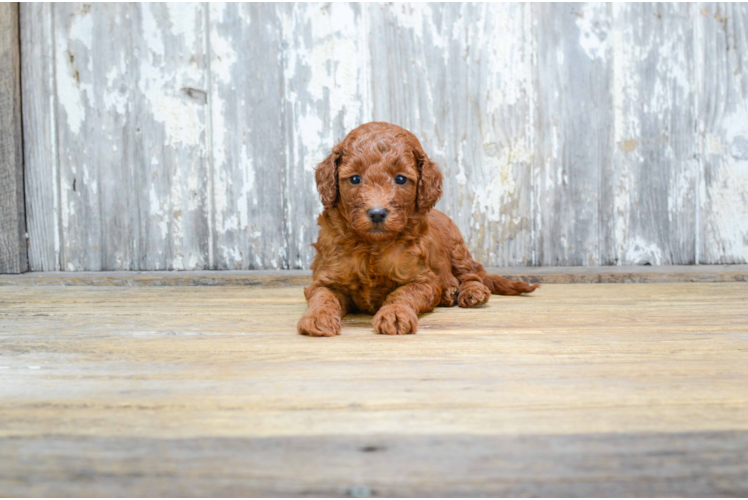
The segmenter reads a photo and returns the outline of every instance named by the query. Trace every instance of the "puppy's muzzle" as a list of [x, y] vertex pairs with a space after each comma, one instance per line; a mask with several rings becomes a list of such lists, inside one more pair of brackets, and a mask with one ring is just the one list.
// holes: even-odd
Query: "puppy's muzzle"
[[376, 224], [384, 222], [388, 214], [388, 210], [381, 208], [373, 208], [366, 211], [369, 218], [372, 222]]

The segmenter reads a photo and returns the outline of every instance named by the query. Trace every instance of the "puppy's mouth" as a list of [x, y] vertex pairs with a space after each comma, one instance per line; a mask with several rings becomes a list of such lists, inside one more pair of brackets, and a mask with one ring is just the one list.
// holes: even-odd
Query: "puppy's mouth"
[[370, 242], [377, 242], [379, 243], [392, 240], [396, 237], [397, 233], [381, 229], [374, 229], [360, 235], [365, 239]]
[[351, 219], [351, 226], [358, 234], [366, 239], [373, 241], [381, 241], [393, 238], [397, 235], [402, 228], [400, 228], [396, 217], [389, 217], [380, 221], [374, 221], [363, 213], [354, 213]]
[[358, 232], [365, 238], [374, 241], [380, 241], [389, 239], [395, 236], [396, 232], [389, 229], [383, 224], [373, 224], [369, 227], [364, 230]]
[[387, 229], [381, 225], [377, 226], [374, 226], [364, 233], [364, 236], [368, 238], [372, 238], [376, 240], [386, 239], [393, 236], [393, 232]]

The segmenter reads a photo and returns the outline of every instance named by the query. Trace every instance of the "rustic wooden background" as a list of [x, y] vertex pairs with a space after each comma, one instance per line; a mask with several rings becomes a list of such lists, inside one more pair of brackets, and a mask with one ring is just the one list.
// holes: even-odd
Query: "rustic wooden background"
[[476, 257], [489, 265], [597, 265], [721, 263], [748, 263], [748, 4], [479, 4], [386, 5], [310, 4], [22, 4], [20, 11], [25, 178], [29, 265], [32, 270], [276, 269], [309, 267], [320, 205], [313, 181], [313, 168], [349, 130], [372, 119], [394, 122], [413, 131], [446, 174], [445, 195], [438, 207], [456, 220]]
[[18, 41], [19, 35], [19, 18], [17, 4], [0, 3], [0, 273], [19, 273], [28, 269], [27, 254], [25, 246], [25, 222], [23, 180], [23, 156], [21, 122], [20, 49]]

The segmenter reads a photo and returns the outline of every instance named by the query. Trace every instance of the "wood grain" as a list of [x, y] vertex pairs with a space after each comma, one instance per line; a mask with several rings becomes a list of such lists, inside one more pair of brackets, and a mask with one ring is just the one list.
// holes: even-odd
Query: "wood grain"
[[695, 124], [699, 114], [696, 108], [694, 47], [698, 41], [694, 32], [694, 23], [699, 16], [697, 4], [623, 4], [612, 6], [611, 25], [608, 35], [612, 49], [610, 55], [612, 63], [613, 127], [612, 159], [604, 167], [601, 182], [601, 264], [646, 265], [693, 264], [696, 258], [696, 195], [699, 167], [699, 139]]
[[296, 335], [295, 323], [306, 307], [301, 287], [1, 287], [0, 381], [0, 490], [10, 495], [133, 496], [146, 494], [255, 495], [384, 495], [719, 496], [746, 495], [748, 436], [747, 283], [546, 285], [531, 297], [495, 297], [481, 309], [440, 308], [421, 318], [419, 334], [397, 338], [374, 335], [369, 315], [346, 316], [341, 337], [319, 340]]
[[610, 4], [553, 4], [534, 7], [537, 24], [538, 62], [536, 69], [537, 105], [536, 133], [539, 138], [533, 169], [536, 213], [534, 223], [536, 265], [598, 265], [600, 261], [600, 188], [603, 166], [610, 163], [612, 121], [609, 29], [610, 25]]
[[55, 74], [57, 93], [57, 120], [62, 238], [61, 268], [65, 270], [178, 269], [208, 267], [208, 218], [207, 171], [205, 127], [207, 83], [203, 6], [197, 5], [107, 5], [69, 4], [54, 6]]
[[21, 273], [28, 269], [23, 171], [23, 156], [21, 110], [21, 77], [18, 3], [1, 3], [0, 8], [0, 273]]
[[55, 55], [53, 17], [53, 6], [49, 3], [22, 3], [20, 7], [21, 25], [22, 83], [24, 153], [24, 169], [27, 225], [29, 237], [28, 254], [30, 269], [40, 271], [60, 271], [60, 255], [63, 242], [61, 236], [59, 177], [56, 128]]
[[[454, 435], [408, 436], [399, 435], [286, 437], [282, 438], [211, 438], [177, 439], [68, 437], [0, 439], [4, 452], [0, 452], [0, 482], [8, 493], [20, 496], [122, 496], [315, 497], [654, 497], [744, 497], [747, 491], [748, 432], [700, 432], [696, 433], [641, 433], [561, 435], [485, 436]], [[203, 467], [202, 456], [210, 456], [210, 467]]]
[[134, 150], [139, 154], [134, 160], [141, 173], [136, 182], [141, 210], [139, 265], [129, 269], [203, 269], [211, 267], [208, 257], [211, 238], [209, 218], [212, 208], [209, 189], [210, 169], [206, 131], [208, 118], [207, 96], [209, 92], [208, 57], [208, 34], [206, 27], [207, 4], [137, 4], [134, 15], [140, 18], [138, 45], [139, 51], [133, 58], [133, 64], [140, 65], [138, 104], [142, 107], [133, 114], [137, 121]]
[[[696, 69], [698, 97], [698, 127], [701, 137], [700, 222], [698, 229], [700, 237], [698, 248], [701, 262], [728, 263], [748, 261], [748, 196], [745, 191], [748, 184], [748, 80], [745, 76], [748, 68], [748, 4], [709, 4], [700, 7], [695, 28], [703, 43], [697, 47]], [[721, 54], [717, 58], [711, 54]]]
[[227, 269], [268, 269], [288, 266], [283, 256], [287, 248], [284, 218], [286, 149], [284, 145], [284, 86], [282, 62], [282, 26], [273, 4], [242, 5], [217, 3], [210, 6], [209, 15], [211, 62], [211, 86], [210, 90], [213, 193], [214, 218], [211, 237], [215, 249], [210, 268]]
[[748, 262], [748, 206], [745, 195], [748, 110], [746, 4], [614, 5], [592, 4], [263, 4], [244, 6], [220, 3], [215, 5], [102, 5], [22, 6], [26, 115], [30, 259], [32, 270], [101, 270], [302, 269], [311, 263], [320, 207], [312, 169], [351, 128], [371, 120], [387, 120], [412, 129], [445, 172], [444, 197], [438, 206], [456, 221], [475, 257], [490, 266], [742, 264]]

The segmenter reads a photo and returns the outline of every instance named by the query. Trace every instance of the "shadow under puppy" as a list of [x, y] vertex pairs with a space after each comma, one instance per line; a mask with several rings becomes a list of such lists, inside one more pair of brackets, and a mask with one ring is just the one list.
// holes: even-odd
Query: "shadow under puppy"
[[450, 218], [433, 208], [441, 196], [442, 172], [424, 153], [419, 140], [406, 129], [384, 122], [373, 122], [359, 126], [348, 134], [316, 168], [316, 183], [325, 209], [318, 219], [320, 230], [313, 265], [313, 283], [304, 291], [309, 308], [298, 323], [298, 333], [312, 336], [332, 336], [340, 334], [341, 320], [347, 313], [361, 312], [373, 314], [373, 327], [377, 333], [395, 335], [416, 333], [419, 314], [432, 311], [437, 305], [446, 306], [475, 307], [486, 303], [491, 294], [513, 295], [531, 292], [539, 286], [487, 274], [483, 266], [472, 259], [458, 228]]

